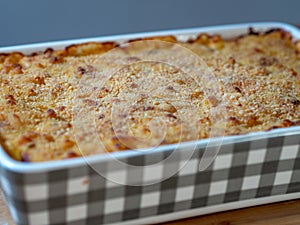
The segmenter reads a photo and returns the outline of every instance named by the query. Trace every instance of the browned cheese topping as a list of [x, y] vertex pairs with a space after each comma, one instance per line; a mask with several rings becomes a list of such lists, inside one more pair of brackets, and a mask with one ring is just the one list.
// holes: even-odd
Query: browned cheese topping
[[[179, 44], [201, 57], [211, 70], [221, 86], [221, 98], [207, 95], [206, 85], [194, 81], [190, 76], [174, 66], [154, 62], [134, 63], [140, 59], [127, 52], [126, 48], [120, 48], [111, 59], [100, 61], [103, 54], [116, 47], [117, 43], [89, 43], [70, 46], [63, 50], [55, 50], [49, 49], [29, 55], [24, 55], [20, 53], [0, 54], [0, 128], [1, 144], [13, 159], [29, 162], [56, 160], [78, 157], [84, 154], [98, 154], [106, 151], [111, 152], [135, 148], [139, 148], [207, 138], [215, 134], [211, 132], [215, 124], [211, 109], [221, 104], [225, 110], [223, 114], [224, 135], [235, 135], [258, 131], [267, 131], [275, 128], [288, 127], [300, 124], [300, 42], [293, 41], [290, 34], [282, 30], [274, 30], [266, 33], [246, 35], [235, 39], [225, 40], [218, 35], [210, 36], [202, 33], [194, 40], [181, 42], [170, 36], [153, 38]], [[114, 67], [119, 64], [118, 53], [123, 56], [128, 54], [127, 61], [132, 62], [115, 73], [113, 77], [101, 84], [96, 84], [92, 89], [95, 97], [83, 96], [76, 107], [81, 106], [91, 112], [94, 129], [83, 130], [76, 139], [74, 135], [74, 99], [84, 77], [101, 73], [101, 68]], [[96, 133], [105, 150], [101, 151], [93, 151], [91, 145], [91, 133]], [[118, 110], [118, 103], [126, 100], [133, 103], [125, 110]], [[168, 57], [180, 57], [174, 50]], [[143, 52], [143, 49], [135, 49], [136, 53]], [[79, 149], [78, 140], [84, 147]], [[155, 54], [155, 51], [140, 54]], [[114, 113], [114, 103], [117, 107]]]

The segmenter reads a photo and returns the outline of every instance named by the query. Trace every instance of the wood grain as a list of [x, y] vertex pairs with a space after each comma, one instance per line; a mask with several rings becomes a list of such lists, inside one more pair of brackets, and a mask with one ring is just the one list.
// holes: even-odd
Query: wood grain
[[[219, 213], [202, 216], [165, 223], [165, 225], [195, 225], [193, 224], [202, 225], [300, 225], [300, 199], [298, 200], [288, 201], [280, 203], [271, 204], [260, 206], [248, 208]], [[0, 199], [0, 224], [16, 225], [15, 224], [12, 219], [5, 203], [1, 197]]]
[[300, 199], [296, 200], [279, 203], [269, 204], [267, 205], [259, 206], [236, 210], [208, 215], [187, 219], [175, 221], [174, 222], [164, 223], [166, 225], [190, 225], [194, 224], [201, 225], [300, 225]]
[[0, 224], [2, 225], [6, 224], [11, 225], [15, 225], [15, 224], [12, 219], [5, 202], [4, 203], [2, 192], [0, 188]]

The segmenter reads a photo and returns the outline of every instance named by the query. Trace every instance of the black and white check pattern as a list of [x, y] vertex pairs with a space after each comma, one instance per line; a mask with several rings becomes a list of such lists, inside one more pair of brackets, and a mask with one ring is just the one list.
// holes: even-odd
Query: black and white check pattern
[[93, 167], [86, 164], [73, 168], [56, 170], [43, 173], [20, 174], [6, 170], [2, 170], [1, 184], [13, 217], [18, 224], [66, 224], [70, 225], [89, 224], [100, 224], [115, 223], [186, 210], [256, 198], [300, 192], [300, 134], [279, 136], [252, 141], [244, 141], [237, 143], [222, 145], [219, 154], [210, 167], [199, 173], [199, 163], [203, 153], [203, 146], [196, 149], [187, 164], [173, 176], [161, 182], [144, 186], [133, 186], [119, 185], [98, 175], [93, 168], [102, 171], [102, 173], [138, 184], [158, 179], [173, 170], [181, 167], [188, 154], [189, 149], [179, 149], [174, 152], [174, 159], [160, 166], [145, 167], [168, 156], [168, 152], [156, 152], [149, 154], [141, 154], [124, 159], [127, 163], [137, 167], [116, 166], [113, 160], [94, 164]]

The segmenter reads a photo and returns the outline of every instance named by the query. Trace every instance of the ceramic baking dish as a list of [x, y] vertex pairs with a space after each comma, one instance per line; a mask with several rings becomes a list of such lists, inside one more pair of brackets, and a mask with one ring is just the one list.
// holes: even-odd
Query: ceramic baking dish
[[[38, 163], [27, 163], [15, 161], [6, 154], [4, 150], [0, 148], [0, 179], [3, 192], [13, 218], [17, 224], [108, 224], [112, 223], [123, 224], [149, 224], [232, 209], [292, 199], [300, 198], [300, 126], [277, 129], [265, 132], [257, 132], [243, 135], [209, 139], [159, 147], [154, 151], [126, 151], [66, 160]], [[193, 37], [200, 33], [219, 34], [226, 38], [236, 37], [247, 33], [250, 26], [256, 31], [264, 31], [274, 28], [281, 28], [290, 32], [295, 39], [300, 39], [300, 30], [288, 24], [268, 22], [269, 23], [251, 23], [166, 31], [64, 41], [1, 48], [0, 52], [20, 51], [26, 54], [48, 48], [60, 49], [71, 44], [94, 41], [124, 41], [136, 38], [151, 36], [174, 35], [183, 40]], [[199, 169], [200, 162], [211, 156], [208, 150], [218, 148], [217, 156], [207, 168]]]

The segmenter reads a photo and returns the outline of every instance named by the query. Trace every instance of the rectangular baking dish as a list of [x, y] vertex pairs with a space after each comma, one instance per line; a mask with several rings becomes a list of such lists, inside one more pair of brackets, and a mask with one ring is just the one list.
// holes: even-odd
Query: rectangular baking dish
[[[155, 223], [221, 211], [292, 199], [300, 198], [300, 126], [277, 129], [265, 132], [256, 132], [244, 135], [216, 138], [158, 147], [155, 151], [126, 151], [66, 160], [38, 163], [25, 163], [16, 161], [9, 157], [0, 146], [0, 184], [14, 221], [18, 224], [73, 224], [144, 224]], [[94, 41], [123, 41], [143, 37], [170, 35], [175, 35], [180, 40], [186, 40], [200, 33], [219, 34], [226, 38], [231, 38], [248, 33], [248, 28], [252, 27], [255, 31], [264, 31], [274, 28], [281, 28], [290, 32], [295, 39], [300, 39], [300, 32], [297, 28], [287, 24], [272, 22], [264, 22], [217, 26], [116, 36], [73, 40], [0, 48], [0, 52], [20, 51], [26, 54], [48, 48], [60, 49], [72, 44]], [[204, 170], [199, 170], [200, 161], [211, 156], [206, 152], [208, 145], [210, 149], [217, 146], [219, 153], [210, 166]]]

